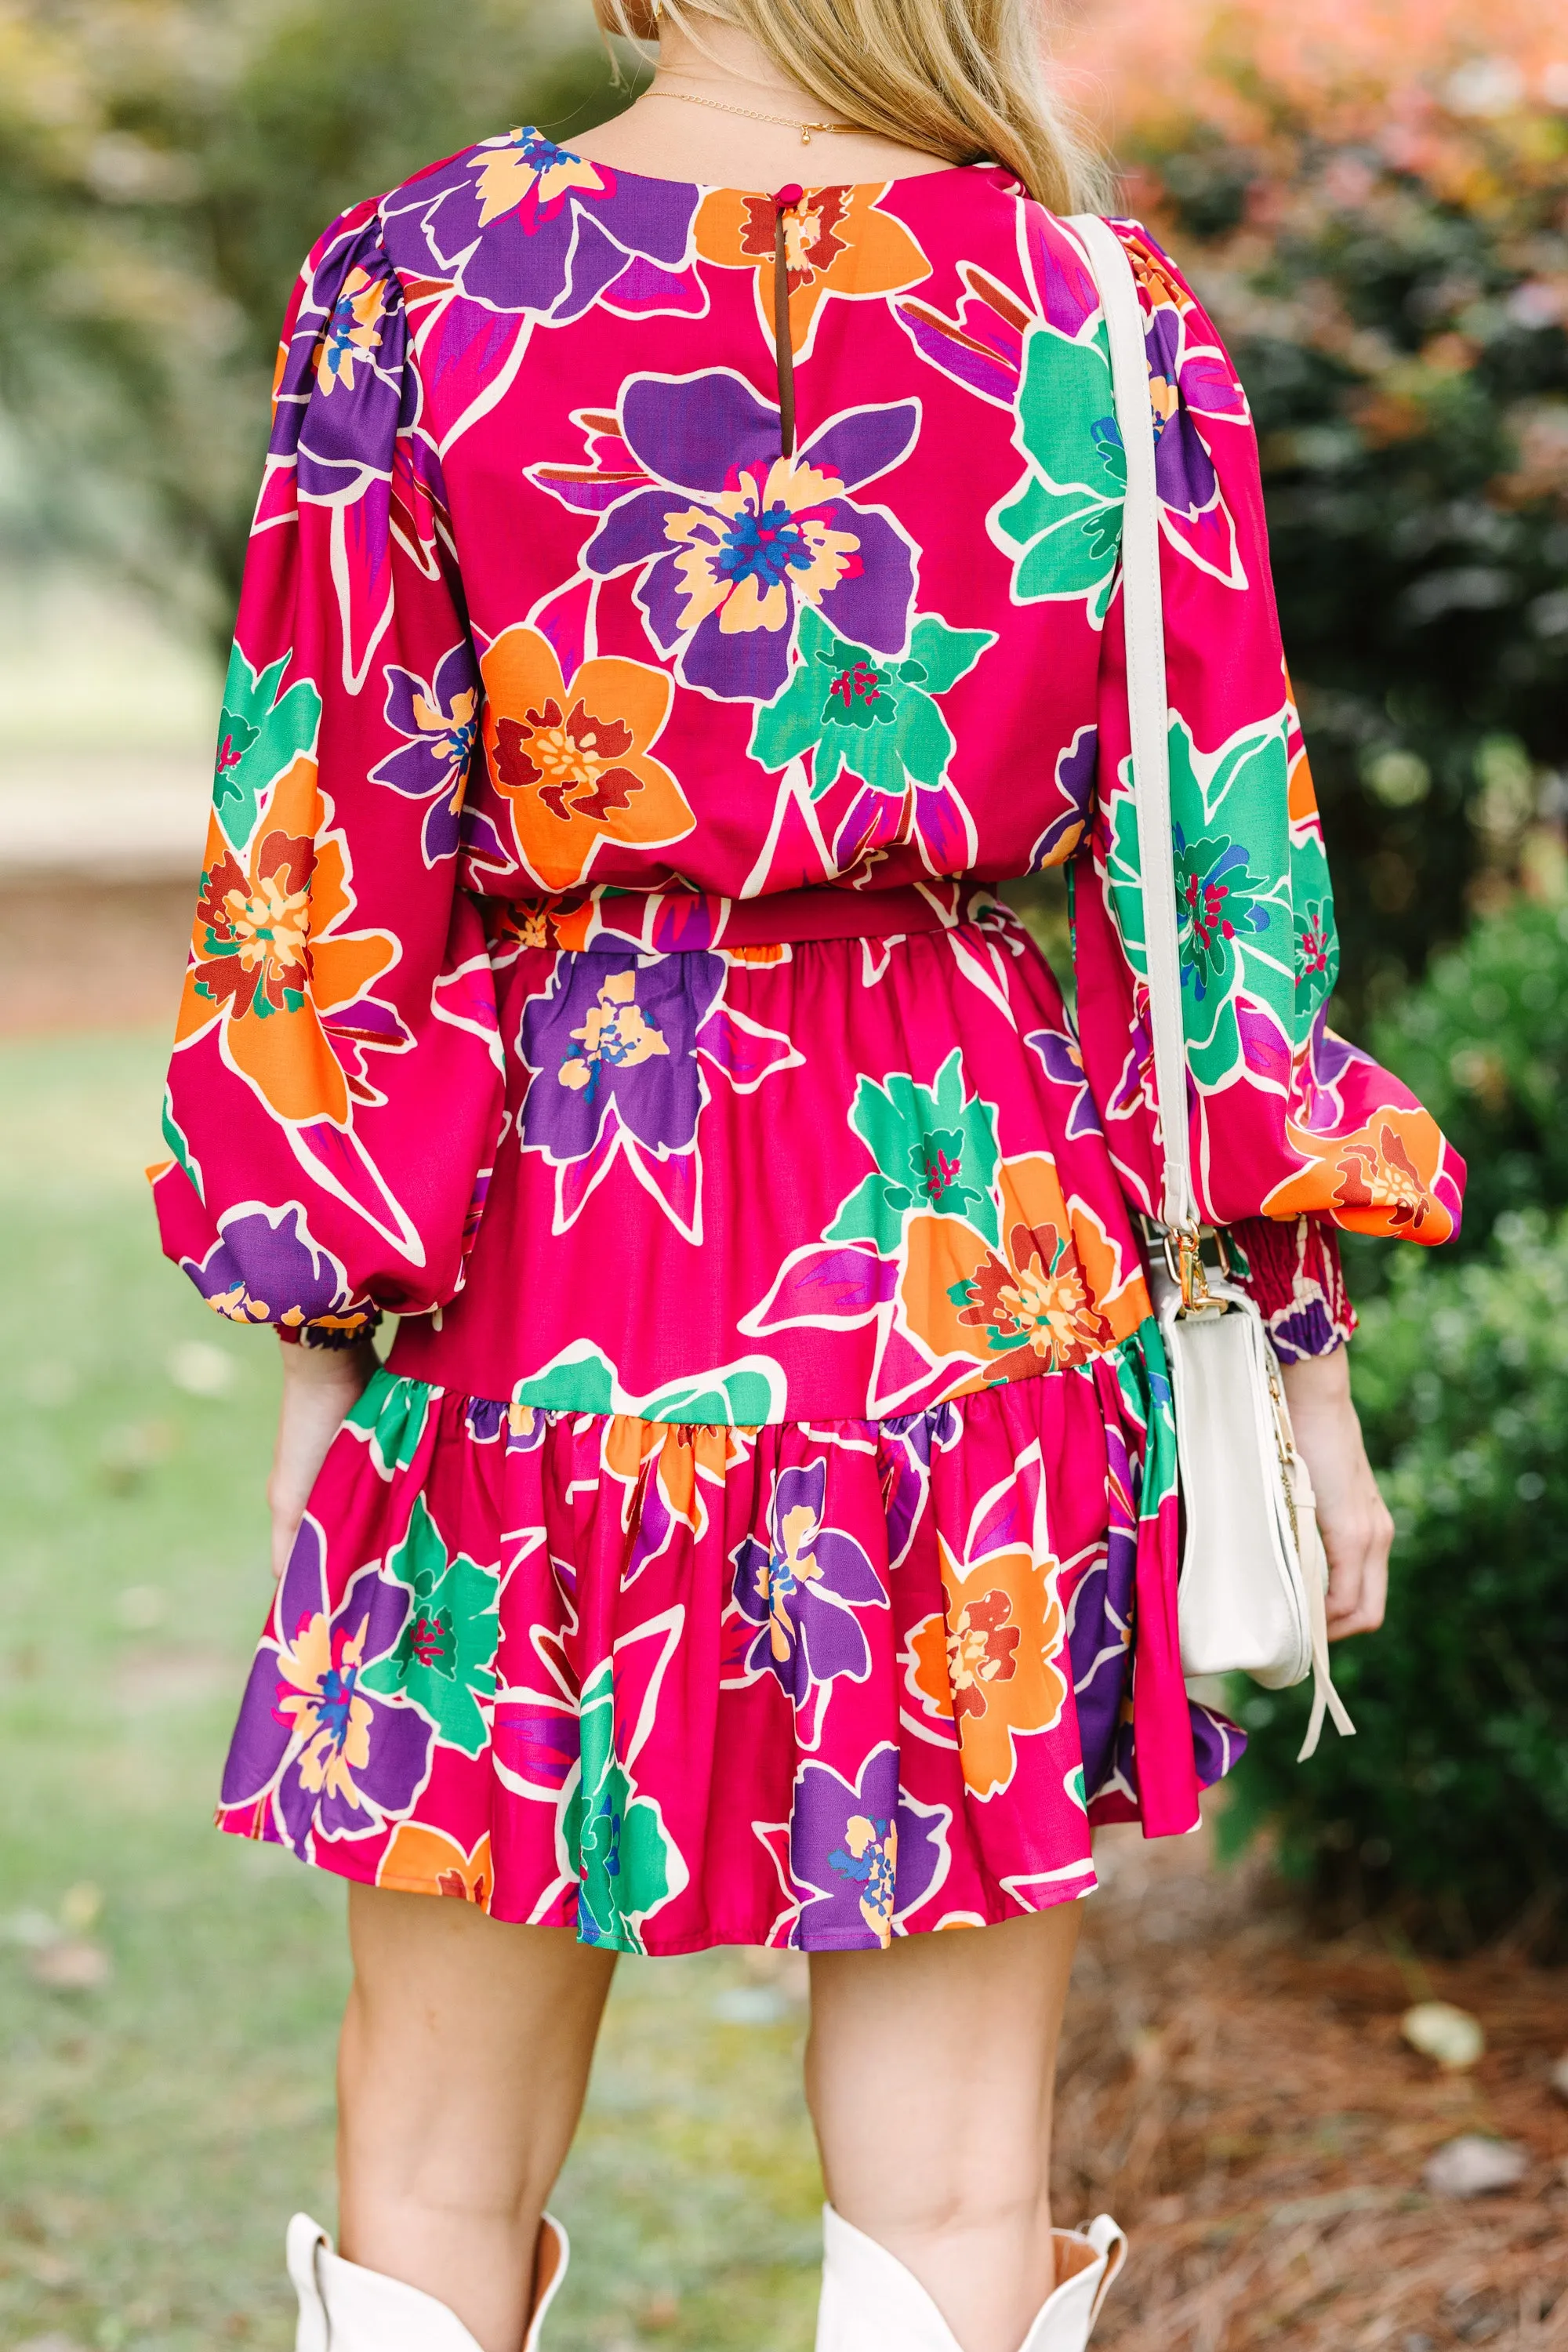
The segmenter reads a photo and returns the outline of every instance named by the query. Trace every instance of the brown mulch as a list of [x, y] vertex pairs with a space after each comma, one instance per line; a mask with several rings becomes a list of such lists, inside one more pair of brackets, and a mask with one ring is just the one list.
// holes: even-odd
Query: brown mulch
[[[1132, 2255], [1095, 2335], [1106, 2352], [1234, 2352], [1263, 2345], [1303, 2352], [1427, 2352], [1484, 2343], [1514, 2352], [1568, 2352], [1568, 2106], [1552, 2092], [1549, 2070], [1568, 2047], [1568, 1971], [1540, 1969], [1501, 1949], [1458, 1964], [1422, 1963], [1372, 1932], [1315, 1944], [1256, 1870], [1215, 1875], [1197, 1839], [1156, 1848], [1121, 1832], [1098, 1843], [1110, 1882], [1088, 1911], [1059, 2074], [1058, 2215], [1068, 2220], [1109, 2207], [1131, 2233]], [[1517, 2189], [1461, 2201], [1428, 2195], [1421, 2178], [1428, 2156], [1462, 2132], [1500, 2136], [1528, 2149], [1530, 2168]], [[1445, 2074], [1402, 2042], [1398, 2020], [1414, 2000], [1451, 2000], [1481, 2020], [1489, 2048], [1473, 2074]]]
[[0, 1038], [64, 1032], [165, 1026], [172, 1035], [188, 947], [195, 895], [191, 881], [91, 876], [73, 881], [18, 878], [0, 884]]

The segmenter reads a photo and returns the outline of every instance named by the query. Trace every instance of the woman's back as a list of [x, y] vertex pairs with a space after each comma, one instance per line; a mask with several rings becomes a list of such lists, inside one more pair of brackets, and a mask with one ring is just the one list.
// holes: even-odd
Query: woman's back
[[[1095, 288], [1074, 236], [997, 168], [970, 167], [881, 183], [754, 194], [614, 172], [523, 131], [439, 164], [328, 236], [294, 324], [286, 388], [306, 401], [300, 451], [331, 460], [350, 411], [384, 406], [384, 320], [403, 303], [415, 345], [401, 396], [403, 475], [427, 493], [419, 520], [432, 554], [448, 531], [486, 685], [488, 772], [469, 796], [464, 878], [490, 892], [677, 886], [732, 900], [830, 881], [876, 888], [952, 876], [998, 879], [1066, 856], [1077, 844], [1092, 784], [1096, 688], [1120, 540], [1123, 467]], [[1239, 388], [1191, 297], [1139, 242], [1169, 395], [1162, 478], [1172, 542], [1188, 555], [1186, 635], [1227, 638], [1228, 719], [1289, 724], [1267, 598], [1250, 623], [1235, 524], [1194, 420], [1222, 442], [1247, 420]], [[775, 253], [787, 267], [787, 345], [779, 351]], [[381, 615], [367, 595], [355, 662]]]

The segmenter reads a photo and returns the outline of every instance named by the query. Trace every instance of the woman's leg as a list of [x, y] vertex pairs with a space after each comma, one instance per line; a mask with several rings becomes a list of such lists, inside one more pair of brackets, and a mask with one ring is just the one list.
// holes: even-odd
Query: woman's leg
[[519, 2352], [529, 2311], [540, 2216], [569, 2148], [579, 2116], [615, 1956], [582, 1948], [569, 1930], [499, 1925], [466, 1902], [355, 1885], [350, 1887], [350, 1929], [355, 1973], [342, 2030], [339, 2068], [340, 2250], [350, 2261], [417, 2286], [449, 2305], [486, 2352]]
[[900, 2259], [931, 2294], [965, 2352], [1016, 2352], [1054, 2284], [1048, 2190], [1051, 2109], [1058, 2042], [1079, 1925], [1079, 1905], [1073, 1903], [994, 1927], [900, 1937], [887, 1952], [814, 1953], [806, 2086], [830, 2200], [840, 2215]]

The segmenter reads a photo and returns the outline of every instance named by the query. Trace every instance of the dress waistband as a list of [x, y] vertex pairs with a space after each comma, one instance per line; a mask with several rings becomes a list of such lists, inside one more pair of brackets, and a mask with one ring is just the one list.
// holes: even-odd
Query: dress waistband
[[989, 887], [958, 879], [858, 890], [826, 884], [744, 900], [669, 887], [642, 892], [605, 886], [553, 896], [510, 898], [497, 908], [505, 929], [525, 945], [578, 950], [626, 949], [661, 954], [710, 950], [742, 950], [801, 942], [891, 937], [947, 929], [1008, 911]]

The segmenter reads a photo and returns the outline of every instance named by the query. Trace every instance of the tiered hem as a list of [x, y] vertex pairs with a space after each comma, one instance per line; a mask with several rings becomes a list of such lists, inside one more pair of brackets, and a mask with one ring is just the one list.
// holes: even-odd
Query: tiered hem
[[1174, 1651], [1175, 1505], [1166, 1390], [1157, 1333], [1147, 1323], [1134, 1339], [1078, 1370], [1047, 1373], [892, 1420], [777, 1422], [749, 1429], [537, 1410], [379, 1374], [328, 1455], [257, 1656], [226, 1773], [218, 1823], [357, 1881], [463, 1896], [503, 1919], [573, 1927], [584, 1943], [658, 1955], [734, 1942], [826, 1949], [877, 1948], [896, 1935], [997, 1922], [1091, 1892], [1094, 1823], [1138, 1817], [1152, 1834], [1193, 1827], [1198, 1790], [1236, 1760], [1241, 1735], [1185, 1696]]

